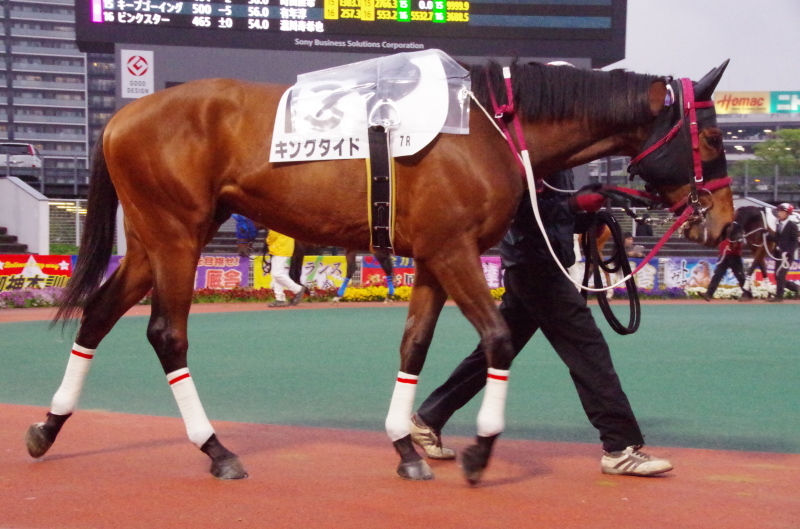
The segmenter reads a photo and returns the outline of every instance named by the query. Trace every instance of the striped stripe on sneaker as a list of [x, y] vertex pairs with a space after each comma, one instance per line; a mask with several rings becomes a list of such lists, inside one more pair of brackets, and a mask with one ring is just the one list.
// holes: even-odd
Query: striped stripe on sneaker
[[640, 450], [642, 446], [629, 446], [625, 450], [617, 452], [605, 452], [601, 460], [601, 471], [606, 474], [640, 476], [653, 476], [667, 472], [673, 469], [672, 464], [667, 460], [654, 457]]

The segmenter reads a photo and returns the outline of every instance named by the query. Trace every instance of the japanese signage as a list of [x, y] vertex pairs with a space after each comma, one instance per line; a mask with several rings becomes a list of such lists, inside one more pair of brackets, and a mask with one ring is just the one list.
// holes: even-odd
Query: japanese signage
[[[346, 262], [344, 256], [305, 256], [301, 274], [301, 284], [312, 287], [326, 290], [337, 288], [341, 285], [346, 275]], [[253, 287], [259, 289], [272, 289], [272, 274], [264, 271], [264, 258], [260, 256], [253, 261]]]
[[0, 291], [28, 289], [36, 289], [48, 287], [64, 287], [72, 272], [72, 261], [70, 256], [50, 255], [31, 255], [27, 254], [17, 255], [0, 255]]
[[[385, 274], [378, 260], [373, 255], [369, 255], [363, 257], [361, 277], [362, 285], [367, 286], [386, 286]], [[393, 266], [393, 281], [395, 286], [413, 286], [415, 273], [413, 259], [404, 257], [392, 256]]]
[[199, 258], [195, 281], [195, 289], [205, 288], [216, 289], [230, 289], [248, 286], [250, 262], [249, 258], [243, 258], [237, 255], [206, 255]]

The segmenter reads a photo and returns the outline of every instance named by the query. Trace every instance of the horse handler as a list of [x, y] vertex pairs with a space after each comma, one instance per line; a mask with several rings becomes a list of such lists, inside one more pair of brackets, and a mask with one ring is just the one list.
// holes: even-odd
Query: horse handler
[[775, 234], [773, 239], [776, 243], [776, 249], [781, 260], [776, 262], [776, 281], [777, 285], [775, 297], [767, 299], [768, 302], [783, 302], [784, 289], [792, 290], [797, 297], [798, 293], [798, 286], [792, 282], [787, 280], [787, 275], [794, 260], [794, 255], [798, 247], [798, 229], [797, 225], [787, 218], [793, 213], [794, 209], [793, 205], [786, 203], [781, 203], [776, 208], [776, 214], [778, 221]]
[[[505, 276], [505, 289], [500, 310], [511, 332], [512, 342], [516, 356], [539, 328], [568, 367], [589, 422], [599, 430], [604, 452], [600, 464], [602, 473], [648, 476], [664, 473], [674, 468], [668, 460], [653, 457], [642, 451], [644, 438], [613, 366], [609, 348], [583, 297], [555, 264], [536, 223], [526, 194], [500, 247]], [[442, 445], [440, 433], [449, 418], [477, 394], [487, 384], [487, 364], [483, 348], [480, 344], [455, 370], [444, 384], [432, 392], [412, 417], [410, 426], [412, 439], [431, 459], [455, 459], [455, 451]], [[606, 199], [600, 194], [583, 191], [569, 198], [549, 190], [539, 194], [539, 208], [552, 246], [565, 268], [574, 264], [573, 236], [577, 211], [596, 212]], [[572, 171], [565, 171], [554, 175], [554, 187], [572, 188]]]
[[[272, 277], [272, 288], [275, 295], [276, 301], [267, 306], [272, 307], [280, 307], [295, 306], [302, 300], [307, 288], [293, 281], [289, 275], [288, 263], [294, 252], [295, 242], [293, 238], [279, 233], [274, 230], [270, 230], [266, 240], [269, 249], [270, 261], [270, 269]], [[289, 290], [295, 295], [291, 302], [286, 301], [285, 289]]]
[[[742, 245], [741, 241], [733, 241], [727, 238], [720, 243], [718, 248], [719, 254], [719, 260], [715, 269], [713, 276], [706, 292], [698, 294], [704, 299], [710, 302], [718, 286], [728, 269], [732, 271], [738, 282], [743, 292], [742, 296], [740, 300], [747, 300], [749, 292], [745, 290], [745, 284], [746, 280], [742, 258]], [[753, 299], [751, 294], [748, 299]]]

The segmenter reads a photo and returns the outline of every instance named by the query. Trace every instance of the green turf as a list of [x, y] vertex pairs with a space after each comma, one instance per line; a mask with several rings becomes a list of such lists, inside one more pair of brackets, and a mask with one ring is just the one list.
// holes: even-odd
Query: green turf
[[[796, 324], [800, 317], [800, 304], [644, 305], [642, 327], [634, 336], [620, 337], [601, 323], [625, 389], [650, 444], [674, 446], [800, 453], [800, 376]], [[296, 310], [192, 315], [190, 319], [190, 367], [210, 419], [270, 423], [381, 430], [399, 365], [397, 352], [407, 310], [400, 307], [372, 308], [345, 307], [331, 310]], [[505, 436], [526, 439], [596, 442], [597, 435], [585, 418], [566, 370], [542, 336], [536, 336], [512, 367]], [[132, 317], [121, 320], [100, 346], [81, 401], [81, 408], [167, 416], [179, 416], [157, 359], [145, 338], [146, 317]], [[49, 329], [47, 322], [0, 323], [3, 365], [0, 371], [0, 402], [47, 406], [62, 377], [73, 336]], [[444, 308], [417, 393], [418, 404], [475, 345], [478, 336], [455, 307]], [[472, 435], [480, 399], [476, 399], [452, 418], [444, 433]]]

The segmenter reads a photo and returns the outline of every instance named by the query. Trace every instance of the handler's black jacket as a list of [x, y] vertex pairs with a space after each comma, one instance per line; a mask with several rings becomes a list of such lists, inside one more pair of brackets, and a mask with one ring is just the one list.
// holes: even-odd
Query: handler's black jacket
[[787, 220], [781, 230], [774, 238], [781, 253], [785, 252], [789, 254], [789, 258], [792, 259], [798, 246], [798, 226], [793, 222]]
[[[549, 262], [552, 258], [534, 217], [529, 193], [526, 192], [509, 229], [500, 245], [503, 269], [516, 265]], [[556, 254], [564, 267], [569, 267], [576, 262], [573, 239], [576, 217], [570, 210], [567, 199], [569, 195], [546, 189], [538, 197], [539, 209], [546, 232]], [[573, 189], [573, 171], [567, 170], [552, 175], [550, 184], [559, 189]]]

